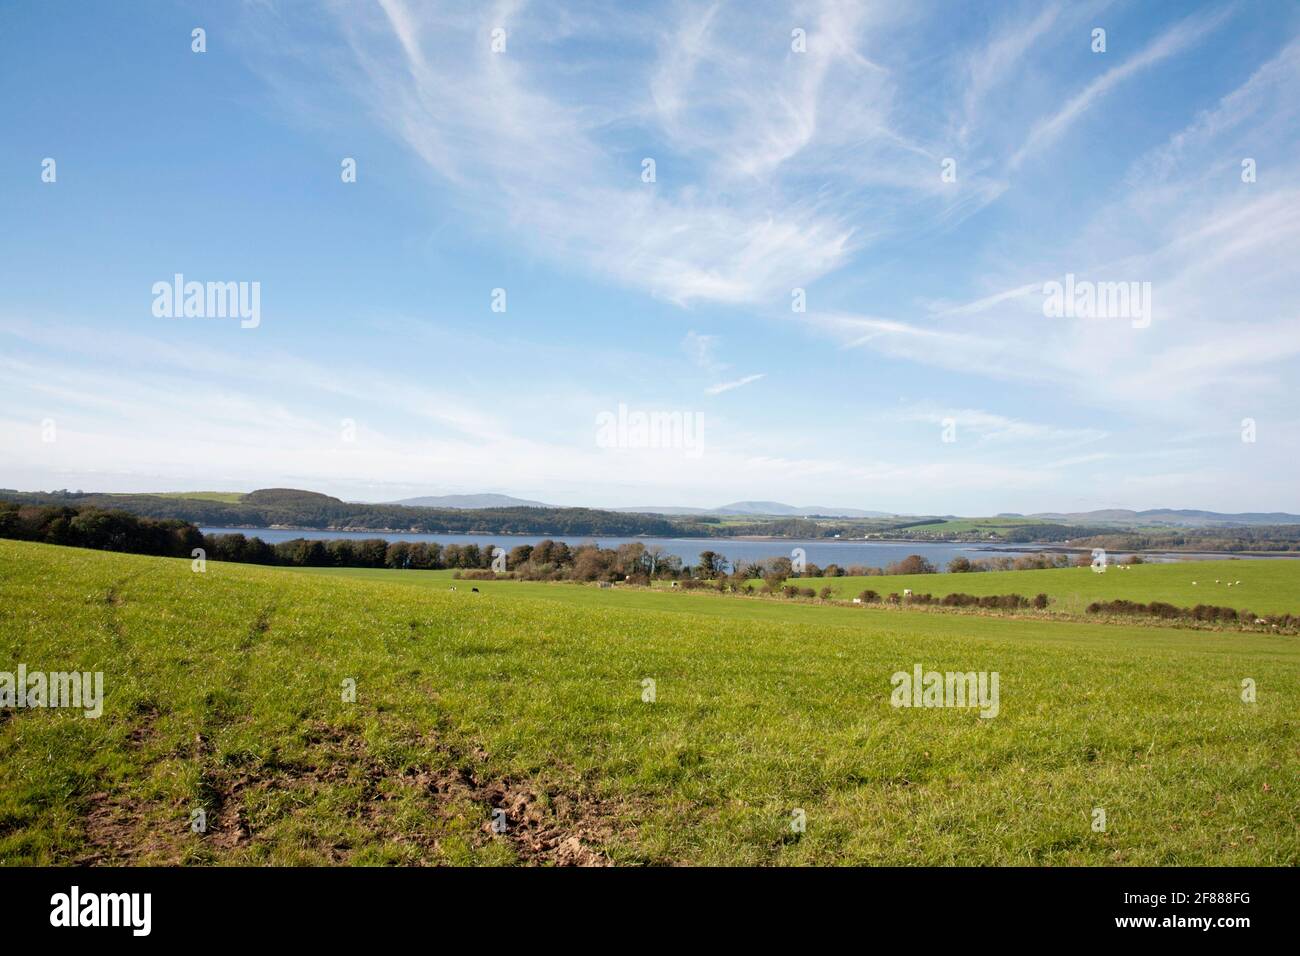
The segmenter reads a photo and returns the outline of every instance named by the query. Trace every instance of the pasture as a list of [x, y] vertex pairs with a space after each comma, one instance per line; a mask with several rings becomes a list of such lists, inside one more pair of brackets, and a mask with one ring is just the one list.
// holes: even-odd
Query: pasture
[[938, 597], [957, 592], [981, 595], [1016, 593], [1031, 597], [1041, 591], [1054, 600], [1050, 609], [1080, 614], [1091, 602], [1122, 599], [1144, 602], [1161, 601], [1181, 607], [1210, 604], [1249, 609], [1258, 613], [1300, 613], [1300, 559], [1232, 559], [1109, 567], [1102, 573], [1087, 567], [1057, 569], [944, 574], [861, 576], [830, 578], [791, 578], [787, 583], [818, 589], [829, 585], [837, 598], [848, 600], [869, 588], [883, 595], [908, 589]]
[[[198, 574], [188, 562], [0, 540], [0, 669], [103, 671], [103, 717], [59, 709], [0, 710], [0, 860], [6, 863], [315, 864], [809, 864], [1294, 865], [1300, 861], [1300, 646], [1295, 638], [1039, 619], [946, 615], [520, 582], [451, 582], [433, 572], [300, 572], [211, 562]], [[971, 708], [891, 707], [891, 676], [920, 664], [935, 671], [998, 672], [1001, 698], [997, 716], [986, 720]], [[1243, 680], [1257, 688], [1254, 702], [1242, 699]], [[960, 575], [963, 589], [992, 575]]]

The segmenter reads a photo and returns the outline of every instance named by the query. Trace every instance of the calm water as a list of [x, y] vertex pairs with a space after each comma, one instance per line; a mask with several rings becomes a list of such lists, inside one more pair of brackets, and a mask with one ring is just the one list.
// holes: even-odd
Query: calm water
[[833, 563], [846, 567], [854, 564], [880, 568], [911, 554], [920, 554], [942, 569], [954, 557], [1012, 557], [1034, 551], [992, 551], [973, 544], [829, 540], [825, 539], [764, 541], [704, 538], [682, 538], [501, 535], [476, 535], [213, 528], [204, 526], [203, 533], [224, 534], [239, 533], [273, 543], [299, 538], [326, 540], [380, 538], [390, 541], [420, 541], [444, 544], [476, 544], [483, 548], [498, 545], [508, 550], [520, 544], [536, 544], [547, 537], [573, 546], [594, 541], [603, 548], [615, 548], [621, 544], [634, 541], [649, 546], [657, 545], [689, 564], [696, 564], [701, 551], [712, 550], [726, 556], [729, 561], [758, 561], [765, 558], [790, 555], [793, 548], [804, 548], [808, 562], [822, 566]]

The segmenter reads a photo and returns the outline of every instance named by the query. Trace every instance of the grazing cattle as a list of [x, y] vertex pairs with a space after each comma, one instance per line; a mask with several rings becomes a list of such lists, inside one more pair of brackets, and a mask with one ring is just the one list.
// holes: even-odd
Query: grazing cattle
[[903, 596], [908, 597], [912, 595], [912, 589], [904, 589]]
[[476, 587], [471, 588], [473, 594], [474, 593], [480, 593], [478, 588]]

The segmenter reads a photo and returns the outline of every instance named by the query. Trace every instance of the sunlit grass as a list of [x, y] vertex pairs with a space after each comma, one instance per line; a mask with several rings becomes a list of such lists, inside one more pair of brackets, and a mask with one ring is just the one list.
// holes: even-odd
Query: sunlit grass
[[[20, 710], [0, 722], [0, 859], [10, 863], [67, 863], [100, 852], [100, 861], [226, 863], [503, 863], [518, 858], [510, 842], [483, 835], [490, 808], [474, 799], [436, 799], [418, 781], [470, 762], [479, 777], [527, 782], [551, 805], [580, 804], [599, 825], [601, 850], [620, 863], [821, 864], [1294, 864], [1300, 861], [1297, 772], [1300, 768], [1300, 656], [1296, 638], [1020, 619], [879, 611], [718, 597], [505, 582], [456, 582], [415, 571], [391, 584], [382, 575], [304, 573], [210, 562], [200, 575], [185, 561], [119, 555], [0, 541], [0, 669], [104, 670], [107, 703], [99, 721], [57, 711]], [[1001, 675], [1001, 713], [985, 721], [974, 710], [893, 709], [890, 675], [918, 663], [935, 670], [996, 670]], [[207, 835], [189, 832], [195, 807], [212, 811]], [[1106, 808], [1107, 832], [1091, 831], [1092, 808]], [[343, 679], [357, 681], [357, 703], [341, 701]], [[102, 844], [116, 831], [128, 846], [116, 855]], [[1240, 699], [1245, 677], [1257, 684], [1257, 703]], [[795, 809], [806, 812], [806, 833], [790, 830]], [[654, 680], [655, 702], [641, 700], [646, 678]]]

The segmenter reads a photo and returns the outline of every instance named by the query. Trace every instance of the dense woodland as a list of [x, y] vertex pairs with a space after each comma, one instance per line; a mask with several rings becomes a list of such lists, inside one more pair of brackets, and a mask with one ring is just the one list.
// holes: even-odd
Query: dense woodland
[[347, 503], [330, 496], [287, 489], [268, 489], [248, 494], [239, 503], [148, 495], [118, 495], [67, 493], [23, 493], [0, 491], [0, 497], [22, 503], [71, 506], [124, 511], [150, 518], [176, 518], [199, 525], [227, 527], [280, 527], [343, 531], [402, 531], [426, 533], [479, 533], [631, 536], [639, 534], [670, 535], [681, 533], [673, 524], [661, 518], [579, 508], [569, 509], [513, 508], [470, 510], [436, 509], [395, 505]]
[[190, 557], [193, 549], [203, 546], [203, 536], [197, 527], [182, 520], [142, 518], [126, 512], [63, 506], [20, 505], [14, 502], [0, 501], [0, 537], [85, 548], [161, 556]]
[[1071, 545], [1087, 548], [1101, 548], [1113, 552], [1148, 550], [1153, 551], [1226, 552], [1289, 552], [1300, 551], [1300, 526], [1292, 525], [1261, 526], [1140, 532], [1118, 532], [1111, 530], [1071, 541]]

